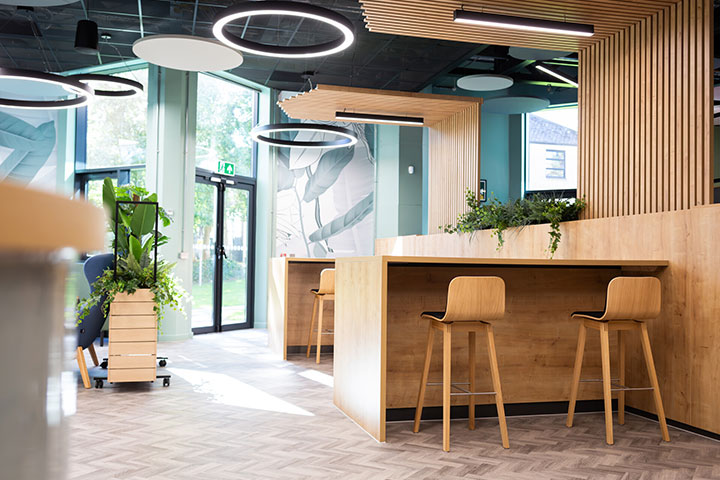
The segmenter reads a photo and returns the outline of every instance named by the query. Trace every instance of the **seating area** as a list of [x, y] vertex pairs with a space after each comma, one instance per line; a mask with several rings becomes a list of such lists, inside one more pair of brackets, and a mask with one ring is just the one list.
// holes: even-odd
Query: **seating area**
[[641, 480], [720, 479], [720, 254], [720, 24], [720, 3], [707, 0], [288, 0], [13, 0], [0, 2], [0, 442], [0, 480], [338, 479]]

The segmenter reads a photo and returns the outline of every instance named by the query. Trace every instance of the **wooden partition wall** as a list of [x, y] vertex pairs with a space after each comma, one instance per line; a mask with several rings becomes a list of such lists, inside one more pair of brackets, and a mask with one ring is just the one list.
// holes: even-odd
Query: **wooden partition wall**
[[586, 219], [685, 209], [712, 202], [713, 44], [713, 14], [711, 0], [681, 0], [603, 40], [580, 50], [580, 75], [579, 104], [580, 108], [579, 175], [578, 193], [588, 200]]
[[[335, 121], [336, 111], [416, 117], [423, 118], [423, 125], [429, 129], [429, 230], [436, 233], [439, 227], [454, 222], [459, 214], [465, 211], [464, 193], [468, 188], [478, 192], [480, 176], [480, 109], [483, 98], [334, 86], [321, 84], [312, 90], [281, 101], [277, 104], [291, 118], [320, 121]], [[375, 123], [364, 120], [357, 123]]]
[[478, 193], [480, 178], [480, 104], [474, 104], [469, 107], [431, 126], [429, 130], [429, 140], [428, 211], [429, 232], [436, 233], [439, 227], [456, 222], [458, 215], [466, 210], [465, 192], [468, 188]]

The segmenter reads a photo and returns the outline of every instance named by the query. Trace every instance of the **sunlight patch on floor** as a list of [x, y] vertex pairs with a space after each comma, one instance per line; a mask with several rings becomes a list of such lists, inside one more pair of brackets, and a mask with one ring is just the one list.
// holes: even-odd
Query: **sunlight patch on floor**
[[226, 405], [252, 409], [306, 416], [313, 416], [313, 414], [303, 409], [225, 374], [178, 368], [170, 368], [169, 371], [190, 383], [195, 392], [211, 395], [211, 401]]
[[332, 388], [334, 384], [334, 378], [331, 376], [316, 370], [308, 369], [298, 373], [298, 375], [308, 379], [319, 383]]

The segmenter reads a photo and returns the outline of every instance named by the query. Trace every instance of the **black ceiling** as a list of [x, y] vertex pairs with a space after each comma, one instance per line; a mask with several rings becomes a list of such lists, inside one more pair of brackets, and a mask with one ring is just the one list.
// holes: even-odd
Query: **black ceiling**
[[[210, 29], [216, 14], [228, 6], [239, 3], [228, 0], [141, 0], [141, 13], [137, 0], [83, 0], [68, 5], [33, 9], [0, 5], [0, 66], [59, 72], [132, 58], [131, 45], [143, 35], [166, 34], [192, 34], [212, 38]], [[232, 72], [245, 78], [270, 87], [282, 89], [300, 89], [306, 81], [301, 75], [305, 72], [314, 72], [311, 82], [363, 87], [415, 91], [423, 88], [440, 72], [448, 70], [473, 53], [477, 46], [471, 44], [370, 33], [364, 26], [361, 7], [357, 0], [311, 0], [312, 4], [326, 7], [342, 14], [355, 24], [357, 42], [348, 50], [328, 57], [295, 61], [246, 54], [244, 64]], [[246, 29], [244, 24], [239, 25], [240, 31], [245, 30], [245, 38], [268, 43], [299, 45], [325, 40], [332, 34], [323, 25], [313, 21], [299, 22], [293, 17], [254, 17]], [[86, 18], [97, 22], [100, 32], [111, 34], [110, 41], [101, 41], [100, 57], [83, 55], [73, 49], [77, 21]]]

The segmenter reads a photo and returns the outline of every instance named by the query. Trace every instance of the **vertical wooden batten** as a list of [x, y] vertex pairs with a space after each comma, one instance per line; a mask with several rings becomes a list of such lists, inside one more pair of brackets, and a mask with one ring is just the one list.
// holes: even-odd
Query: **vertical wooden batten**
[[470, 189], [477, 193], [480, 185], [480, 109], [481, 103], [476, 103], [461, 111], [429, 127], [429, 208], [428, 217], [429, 233], [435, 233], [441, 227], [455, 222], [459, 214], [465, 212], [465, 191]]
[[580, 114], [578, 194], [588, 201], [585, 218], [598, 218], [678, 210], [711, 203], [713, 171], [712, 164], [712, 11], [710, 0], [681, 0], [598, 42], [580, 50], [580, 81], [579, 96]]

